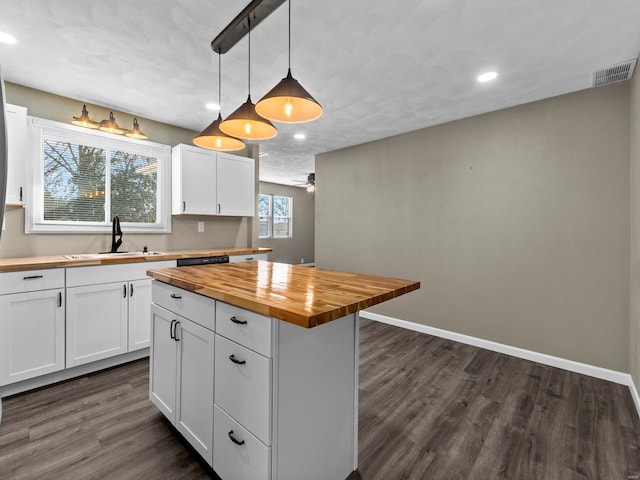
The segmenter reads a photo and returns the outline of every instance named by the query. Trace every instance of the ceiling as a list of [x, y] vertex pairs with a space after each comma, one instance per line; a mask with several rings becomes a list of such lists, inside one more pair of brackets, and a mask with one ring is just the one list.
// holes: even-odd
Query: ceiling
[[[640, 2], [634, 0], [405, 0], [398, 3], [385, 0], [292, 0], [292, 74], [324, 106], [324, 115], [315, 122], [298, 125], [278, 124], [279, 136], [260, 145], [260, 180], [286, 184], [303, 183], [314, 168], [314, 155], [441, 123], [591, 87], [593, 71], [637, 57], [640, 50]], [[0, 28], [18, 39], [15, 45], [0, 44], [0, 59], [5, 80], [200, 132], [218, 114], [205, 109], [206, 102], [217, 102], [218, 59], [210, 47], [211, 40], [250, 2], [246, 0], [115, 0], [104, 2], [67, 0], [1, 0]], [[255, 103], [285, 75], [287, 68], [287, 6], [286, 2], [252, 31], [251, 95]], [[247, 99], [247, 36], [222, 57], [222, 115], [228, 115]], [[490, 69], [500, 73], [495, 81], [481, 85], [474, 78]], [[294, 140], [293, 133], [306, 133], [306, 140]]]

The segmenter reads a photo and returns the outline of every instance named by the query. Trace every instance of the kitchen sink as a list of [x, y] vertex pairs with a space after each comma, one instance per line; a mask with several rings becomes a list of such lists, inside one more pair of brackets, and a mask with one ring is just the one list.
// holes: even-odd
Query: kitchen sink
[[158, 255], [164, 254], [164, 252], [152, 251], [145, 252], [141, 251], [132, 251], [130, 252], [116, 252], [114, 253], [108, 252], [81, 254], [64, 255], [64, 257], [70, 260], [92, 260], [108, 258], [142, 257]]

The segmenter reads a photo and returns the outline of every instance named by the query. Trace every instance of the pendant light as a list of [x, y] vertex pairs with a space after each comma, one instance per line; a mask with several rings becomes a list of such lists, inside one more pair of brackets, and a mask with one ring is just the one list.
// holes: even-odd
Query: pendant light
[[220, 130], [228, 135], [247, 140], [253, 140], [258, 141], [271, 139], [277, 135], [277, 128], [268, 120], [262, 117], [256, 113], [255, 105], [251, 101], [250, 89], [251, 83], [251, 31], [250, 18], [247, 16], [249, 44], [248, 53], [248, 80], [249, 94], [246, 102], [219, 124]]
[[289, 0], [289, 66], [287, 76], [283, 79], [257, 103], [255, 108], [258, 114], [267, 119], [278, 122], [292, 124], [309, 122], [319, 118], [323, 112], [322, 106], [309, 94], [291, 74], [291, 0]]
[[[200, 147], [218, 151], [236, 151], [244, 148], [245, 144], [240, 140], [224, 133], [219, 128], [222, 121], [221, 113], [219, 113], [218, 118], [206, 127], [203, 131], [193, 138], [193, 143]], [[219, 100], [218, 104], [221, 105], [221, 56], [218, 52], [218, 74]]]

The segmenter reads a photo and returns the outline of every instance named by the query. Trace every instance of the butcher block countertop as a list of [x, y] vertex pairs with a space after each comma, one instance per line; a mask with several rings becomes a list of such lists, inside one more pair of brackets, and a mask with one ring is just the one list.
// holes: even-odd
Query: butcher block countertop
[[148, 270], [147, 275], [159, 281], [193, 292], [304, 327], [309, 328], [325, 323], [421, 288], [419, 282], [262, 261]]
[[245, 247], [247, 248], [236, 248], [189, 250], [155, 253], [148, 255], [124, 255], [120, 256], [107, 254], [103, 255], [91, 254], [79, 254], [77, 259], [70, 259], [68, 255], [40, 256], [16, 258], [0, 258], [0, 272], [22, 270], [49, 268], [100, 265], [150, 261], [172, 260], [183, 258], [193, 258], [220, 255], [239, 255], [267, 253], [273, 249]]

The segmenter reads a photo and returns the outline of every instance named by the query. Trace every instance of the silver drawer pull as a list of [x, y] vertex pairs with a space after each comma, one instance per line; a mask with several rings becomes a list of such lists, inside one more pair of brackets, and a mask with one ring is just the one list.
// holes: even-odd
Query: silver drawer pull
[[245, 360], [240, 360], [236, 359], [234, 355], [233, 354], [229, 356], [229, 359], [234, 363], [239, 365], [243, 365], [247, 363], [246, 362]]
[[233, 430], [232, 430], [228, 432], [228, 435], [232, 442], [240, 446], [245, 444], [245, 441], [243, 440], [238, 440], [235, 436]]
[[31, 276], [27, 276], [23, 277], [23, 280], [26, 280], [39, 279], [43, 278], [43, 275], [35, 275]]

